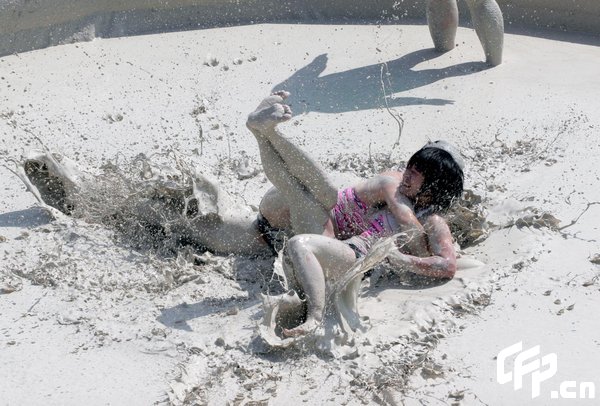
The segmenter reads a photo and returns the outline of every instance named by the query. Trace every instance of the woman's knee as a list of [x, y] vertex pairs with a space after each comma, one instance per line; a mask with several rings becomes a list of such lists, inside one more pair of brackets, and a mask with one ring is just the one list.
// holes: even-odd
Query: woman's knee
[[304, 254], [310, 251], [309, 241], [309, 237], [302, 235], [297, 235], [289, 239], [286, 247], [288, 255], [293, 257]]
[[309, 257], [314, 258], [318, 252], [318, 241], [313, 240], [314, 235], [301, 234], [293, 237], [287, 242], [286, 253], [292, 262], [296, 264], [305, 263]]
[[275, 188], [273, 187], [267, 191], [261, 200], [259, 207], [260, 212], [269, 222], [271, 226], [278, 228], [288, 228], [290, 220], [289, 221], [290, 215], [289, 208], [280, 192]]

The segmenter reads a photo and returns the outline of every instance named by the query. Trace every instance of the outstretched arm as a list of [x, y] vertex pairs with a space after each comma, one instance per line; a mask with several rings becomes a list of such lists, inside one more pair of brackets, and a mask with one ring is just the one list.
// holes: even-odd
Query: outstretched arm
[[393, 265], [421, 275], [438, 278], [452, 278], [456, 271], [456, 254], [453, 243], [453, 239], [449, 227], [443, 218], [437, 215], [431, 215], [425, 223], [425, 229], [429, 238], [432, 255], [427, 257], [419, 257], [411, 255], [403, 254], [399, 250], [395, 251], [388, 256], [389, 261]]

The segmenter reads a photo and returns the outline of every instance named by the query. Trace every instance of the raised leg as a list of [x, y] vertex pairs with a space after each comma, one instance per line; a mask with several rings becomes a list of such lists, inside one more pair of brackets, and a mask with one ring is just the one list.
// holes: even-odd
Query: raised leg
[[290, 174], [289, 167], [269, 142], [263, 138], [257, 137], [263, 167], [268, 178], [277, 189], [286, 205], [289, 209], [291, 226], [294, 234], [322, 234], [326, 228], [330, 217], [329, 213], [330, 209], [323, 206], [315, 197], [297, 178]]
[[[121, 227], [130, 228], [140, 224], [151, 227], [167, 229], [174, 234], [214, 252], [228, 254], [232, 253], [246, 255], [268, 253], [269, 249], [256, 229], [255, 218], [250, 214], [244, 215], [229, 206], [227, 212], [219, 211], [220, 201], [219, 187], [198, 174], [194, 174], [194, 188], [187, 184], [171, 185], [172, 182], [160, 182], [158, 178], [141, 182], [130, 178], [127, 183], [132, 186], [131, 198], [113, 202], [112, 195], [102, 196], [97, 194], [104, 189], [102, 185], [110, 186], [113, 178], [93, 177], [78, 170], [74, 162], [58, 154], [32, 151], [20, 166], [17, 174], [41, 203], [52, 207], [66, 214], [81, 217], [88, 221], [108, 222], [114, 226], [115, 215], [123, 218]], [[194, 200], [195, 204], [189, 206], [184, 203]]]
[[486, 58], [486, 61], [489, 65], [496, 66], [502, 63], [503, 41], [504, 29], [503, 16], [499, 6], [495, 0], [467, 0], [475, 30], [483, 47]]
[[263, 167], [268, 178], [280, 192], [290, 209], [290, 216], [294, 233], [309, 233], [322, 234], [329, 219], [329, 211], [335, 204], [337, 200], [337, 189], [328, 178], [324, 171], [308, 154], [285, 138], [274, 126], [291, 118], [291, 109], [282, 102], [289, 94], [285, 92], [279, 92], [263, 100], [254, 112], [249, 115], [247, 125], [257, 139]]
[[458, 25], [458, 10], [456, 0], [428, 0], [426, 8], [427, 19], [430, 32], [436, 50], [440, 52], [447, 52], [455, 47], [455, 38]]

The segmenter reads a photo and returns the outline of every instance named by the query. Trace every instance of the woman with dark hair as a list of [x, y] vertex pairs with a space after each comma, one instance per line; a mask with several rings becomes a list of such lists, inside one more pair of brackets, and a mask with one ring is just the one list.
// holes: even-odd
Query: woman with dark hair
[[[279, 92], [264, 100], [249, 117], [247, 124], [259, 143], [263, 167], [267, 176], [275, 186], [282, 204], [270, 206], [278, 208], [272, 212], [261, 204], [261, 215], [267, 224], [290, 226], [295, 235], [288, 241], [284, 255], [284, 267], [290, 288], [296, 290], [307, 306], [306, 320], [300, 325], [283, 331], [286, 336], [303, 335], [317, 327], [323, 318], [327, 286], [340, 280], [359, 258], [366, 255], [376, 240], [402, 233], [404, 238], [388, 256], [390, 263], [415, 273], [437, 278], [452, 278], [456, 270], [456, 255], [449, 226], [441, 215], [463, 191], [463, 161], [457, 149], [447, 142], [439, 141], [427, 144], [410, 158], [405, 171], [390, 171], [340, 191], [335, 190], [322, 170], [302, 151], [286, 139], [274, 127], [291, 118], [291, 110], [284, 102], [287, 92]], [[361, 283], [359, 278], [352, 283]]]
[[424, 181], [415, 199], [415, 205], [417, 212], [420, 206], [424, 205], [429, 212], [445, 212], [450, 206], [454, 200], [462, 194], [463, 188], [463, 176], [462, 164], [458, 164], [456, 159], [452, 155], [460, 156], [458, 152], [450, 143], [442, 141], [437, 141], [432, 143], [427, 144], [410, 158], [407, 164], [407, 168], [413, 168], [424, 176]]

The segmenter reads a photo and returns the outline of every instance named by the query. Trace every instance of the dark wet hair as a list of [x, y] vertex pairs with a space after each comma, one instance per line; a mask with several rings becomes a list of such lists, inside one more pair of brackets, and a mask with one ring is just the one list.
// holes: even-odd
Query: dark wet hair
[[427, 207], [433, 212], [444, 212], [449, 208], [454, 200], [462, 195], [464, 176], [463, 172], [450, 153], [440, 148], [425, 146], [414, 154], [409, 160], [407, 164], [407, 168], [413, 167], [424, 176], [424, 181], [422, 186], [417, 195], [417, 202], [420, 195], [429, 194], [431, 199]]

